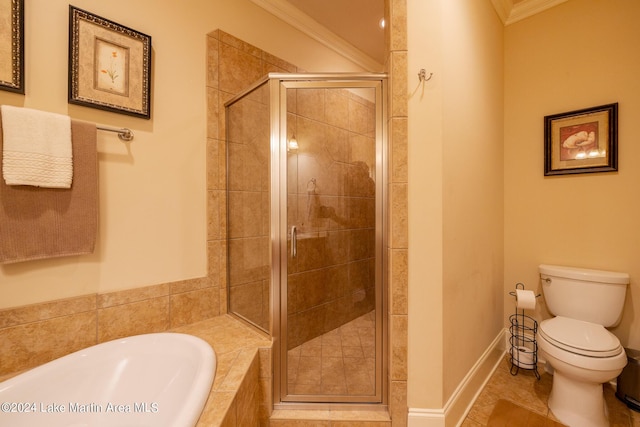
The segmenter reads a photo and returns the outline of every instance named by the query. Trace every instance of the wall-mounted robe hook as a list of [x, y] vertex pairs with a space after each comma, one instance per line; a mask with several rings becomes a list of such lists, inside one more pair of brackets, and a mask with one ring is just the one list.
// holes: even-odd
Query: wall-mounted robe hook
[[434, 73], [429, 73], [429, 76], [426, 75], [426, 70], [424, 69], [420, 69], [418, 75], [419, 80], [420, 82], [424, 82], [428, 81], [432, 78], [433, 74]]

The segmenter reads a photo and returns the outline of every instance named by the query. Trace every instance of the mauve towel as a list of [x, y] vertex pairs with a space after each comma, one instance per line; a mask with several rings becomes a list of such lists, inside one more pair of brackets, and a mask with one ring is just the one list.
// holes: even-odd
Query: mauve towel
[[[70, 189], [46, 188], [27, 186], [8, 186], [0, 178], [0, 263], [10, 263], [31, 260], [92, 253], [95, 247], [98, 221], [98, 183], [96, 133], [96, 124], [72, 120], [71, 125], [73, 157], [74, 161], [73, 182]], [[2, 149], [2, 132], [0, 119], [0, 153]]]

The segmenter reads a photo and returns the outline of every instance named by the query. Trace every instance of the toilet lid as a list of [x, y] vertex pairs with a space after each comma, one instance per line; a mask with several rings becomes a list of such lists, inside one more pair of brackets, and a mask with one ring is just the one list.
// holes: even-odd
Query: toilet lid
[[621, 352], [621, 344], [617, 337], [600, 325], [588, 322], [558, 316], [554, 318], [545, 320], [540, 323], [540, 333], [549, 341], [556, 346], [571, 352], [587, 356], [598, 357], [608, 357], [616, 355]]

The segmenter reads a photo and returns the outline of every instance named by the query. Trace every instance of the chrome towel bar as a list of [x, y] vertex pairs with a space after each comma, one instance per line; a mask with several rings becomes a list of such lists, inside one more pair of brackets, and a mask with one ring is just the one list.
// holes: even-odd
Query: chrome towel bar
[[100, 125], [96, 125], [96, 129], [111, 132], [115, 132], [117, 133], [119, 138], [124, 141], [129, 141], [133, 140], [134, 136], [132, 131], [130, 129], [126, 128], [114, 128]]

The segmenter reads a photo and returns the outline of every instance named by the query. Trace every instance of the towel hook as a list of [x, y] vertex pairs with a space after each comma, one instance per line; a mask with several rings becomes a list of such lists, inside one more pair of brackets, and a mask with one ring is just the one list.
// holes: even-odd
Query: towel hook
[[428, 76], [426, 75], [426, 71], [423, 67], [423, 69], [420, 69], [418, 73], [418, 78], [420, 82], [424, 82], [428, 81], [432, 78], [433, 74], [432, 72], [428, 74], [430, 75]]

